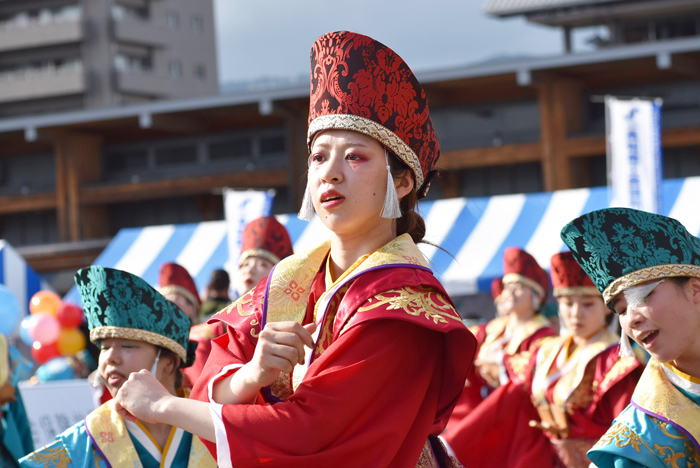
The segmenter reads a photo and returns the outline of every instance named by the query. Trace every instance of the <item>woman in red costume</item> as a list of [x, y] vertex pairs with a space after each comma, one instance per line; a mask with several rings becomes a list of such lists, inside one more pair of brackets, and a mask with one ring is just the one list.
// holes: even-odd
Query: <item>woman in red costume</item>
[[533, 403], [537, 408], [541, 421], [532, 421], [532, 425], [541, 428], [549, 439], [557, 457], [556, 462], [559, 467], [586, 468], [591, 464], [585, 454], [611, 425], [613, 420], [629, 404], [633, 391], [642, 373], [642, 365], [636, 357], [619, 357], [619, 336], [610, 332], [607, 328], [614, 316], [605, 304], [600, 293], [569, 252], [553, 255], [551, 262], [551, 276], [562, 322], [566, 329], [566, 335], [546, 340], [540, 348], [536, 358], [531, 389]]
[[[260, 281], [268, 276], [273, 267], [283, 259], [293, 254], [293, 246], [286, 228], [273, 217], [274, 216], [256, 218], [245, 225], [241, 238], [241, 252], [238, 262], [239, 268], [235, 283], [238, 293], [241, 297], [255, 287]], [[192, 386], [199, 378], [211, 351], [213, 339], [226, 333], [226, 325], [222, 320], [214, 323], [202, 323], [192, 327], [190, 333], [190, 340], [198, 342], [194, 364], [183, 372]]]
[[[562, 321], [566, 329], [565, 335], [546, 338], [527, 367], [525, 385], [508, 384], [499, 388], [491, 395], [452, 432], [444, 436], [461, 462], [470, 466], [497, 467], [560, 467], [587, 468], [590, 463], [585, 454], [607, 429], [615, 418], [628, 404], [641, 372], [641, 363], [635, 358], [620, 358], [618, 336], [608, 331], [611, 316], [598, 291], [570, 253], [555, 254], [551, 261], [551, 275]], [[510, 438], [503, 438], [504, 433], [510, 434]]]
[[168, 420], [201, 436], [221, 467], [280, 466], [328, 467], [333, 466], [373, 467], [456, 466], [437, 439], [458, 399], [474, 355], [475, 341], [415, 244], [423, 239], [425, 224], [414, 210], [417, 200], [427, 193], [439, 151], [424, 92], [405, 62], [389, 48], [368, 37], [345, 31], [319, 37], [312, 49], [308, 184], [300, 216], [308, 220], [315, 212], [332, 233], [330, 241], [279, 262], [265, 281], [211, 319], [228, 324], [228, 333], [214, 340], [210, 357], [193, 391], [194, 401], [169, 397], [146, 371], [133, 374], [117, 396], [123, 413], [153, 420]]
[[528, 363], [544, 337], [550, 336], [554, 333], [547, 319], [538, 313], [549, 287], [549, 277], [530, 254], [516, 247], [508, 247], [504, 253], [504, 276], [501, 281], [502, 289], [492, 284], [492, 294], [497, 307], [498, 317], [485, 324], [472, 329], [477, 339], [478, 348], [475, 366], [470, 370], [463, 393], [449, 422], [445, 436], [452, 433], [484, 400], [485, 396], [501, 385], [513, 380], [522, 384], [526, 379]]

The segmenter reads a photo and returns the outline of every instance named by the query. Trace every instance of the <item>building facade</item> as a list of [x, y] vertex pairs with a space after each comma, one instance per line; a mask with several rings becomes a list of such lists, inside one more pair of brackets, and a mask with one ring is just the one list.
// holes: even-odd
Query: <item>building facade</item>
[[169, 99], [176, 99], [217, 94], [218, 85], [212, 0], [7, 0], [0, 3], [0, 118], [22, 115], [50, 113], [81, 109], [92, 109]]

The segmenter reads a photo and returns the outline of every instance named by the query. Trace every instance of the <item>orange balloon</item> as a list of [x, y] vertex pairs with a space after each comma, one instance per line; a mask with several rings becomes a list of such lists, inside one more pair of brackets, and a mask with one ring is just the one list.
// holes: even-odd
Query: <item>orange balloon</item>
[[86, 344], [86, 339], [82, 332], [76, 328], [62, 328], [59, 337], [56, 342], [56, 347], [62, 356], [70, 356], [75, 354], [85, 348]]
[[61, 298], [54, 292], [46, 290], [43, 290], [36, 293], [30, 300], [29, 309], [31, 314], [40, 313], [44, 313], [55, 317], [58, 309], [61, 304]]

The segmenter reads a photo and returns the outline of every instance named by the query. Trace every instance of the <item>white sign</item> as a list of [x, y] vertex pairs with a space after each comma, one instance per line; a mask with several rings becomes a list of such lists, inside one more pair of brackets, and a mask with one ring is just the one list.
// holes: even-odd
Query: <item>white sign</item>
[[224, 208], [227, 227], [227, 233], [229, 253], [229, 259], [225, 267], [232, 279], [232, 285], [236, 283], [234, 279], [238, 269], [238, 259], [240, 255], [240, 249], [242, 233], [246, 224], [257, 218], [270, 215], [275, 194], [275, 190], [261, 191], [248, 190], [244, 191], [238, 191], [230, 189], [224, 189]]
[[632, 208], [654, 213], [660, 213], [662, 206], [662, 192], [661, 188], [662, 172], [661, 128], [661, 99], [655, 101], [635, 99], [622, 100], [608, 95], [605, 100], [606, 107], [608, 179], [611, 195], [610, 206]]
[[96, 408], [93, 402], [93, 389], [85, 378], [42, 383], [34, 385], [25, 382], [19, 383], [19, 389], [30, 425], [34, 447], [38, 449], [53, 441], [55, 436], [82, 420]]

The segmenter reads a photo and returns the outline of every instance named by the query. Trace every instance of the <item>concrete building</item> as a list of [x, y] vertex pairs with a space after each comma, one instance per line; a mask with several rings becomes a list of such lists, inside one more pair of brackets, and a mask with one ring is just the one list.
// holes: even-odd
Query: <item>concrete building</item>
[[110, 107], [166, 99], [180, 99], [218, 93], [218, 81], [212, 0], [5, 0], [0, 3], [0, 118], [13, 116]]

